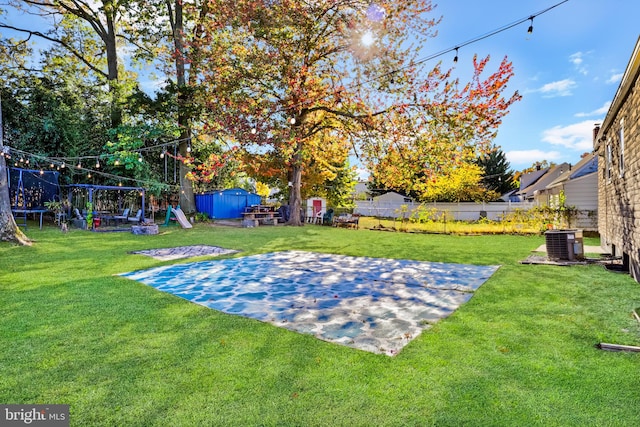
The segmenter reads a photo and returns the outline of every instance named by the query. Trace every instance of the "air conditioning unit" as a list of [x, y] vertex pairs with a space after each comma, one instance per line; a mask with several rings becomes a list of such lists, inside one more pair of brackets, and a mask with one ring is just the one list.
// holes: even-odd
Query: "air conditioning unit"
[[545, 233], [547, 254], [549, 259], [556, 260], [564, 260], [573, 261], [584, 258], [583, 241], [583, 234], [582, 230], [550, 230]]

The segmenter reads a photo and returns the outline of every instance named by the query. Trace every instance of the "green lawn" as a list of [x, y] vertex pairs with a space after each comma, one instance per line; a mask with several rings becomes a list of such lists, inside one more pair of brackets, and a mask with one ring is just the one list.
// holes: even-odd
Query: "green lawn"
[[[161, 236], [135, 236], [128, 233], [93, 233], [75, 230], [63, 235], [55, 228], [29, 229], [26, 234], [36, 242], [31, 248], [0, 244], [0, 403], [70, 403], [72, 426], [205, 426], [209, 425], [348, 426], [416, 425], [459, 426], [586, 426], [636, 426], [640, 424], [640, 354], [607, 352], [593, 348], [597, 342], [640, 345], [640, 327], [630, 313], [640, 306], [640, 286], [628, 276], [609, 272], [597, 265], [569, 267], [518, 264], [545, 240], [542, 236], [468, 236], [411, 234], [312, 226], [244, 229], [196, 225], [193, 229], [161, 228]], [[480, 264], [503, 265], [457, 312], [417, 338], [393, 358], [335, 345], [254, 320], [219, 313], [114, 274], [167, 264], [129, 251], [194, 244], [207, 244], [242, 250], [246, 254], [295, 249], [352, 255]]]

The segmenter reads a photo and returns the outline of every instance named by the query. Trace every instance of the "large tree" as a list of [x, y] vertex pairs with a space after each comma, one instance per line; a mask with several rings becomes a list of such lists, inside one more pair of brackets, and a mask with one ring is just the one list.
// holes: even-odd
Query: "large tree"
[[[241, 0], [231, 5], [224, 1], [216, 2], [216, 13], [207, 22], [210, 38], [200, 50], [207, 53], [202, 65], [203, 80], [209, 87], [210, 130], [224, 134], [246, 153], [279, 158], [285, 166], [290, 184], [289, 203], [293, 213], [300, 208], [303, 171], [314, 160], [322, 159], [326, 152], [317, 141], [330, 139], [341, 146], [344, 153], [357, 148], [372, 167], [391, 150], [401, 150], [413, 140], [442, 138], [443, 143], [463, 150], [472, 144], [482, 149], [509, 106], [517, 97], [505, 100], [501, 94], [511, 74], [510, 66], [505, 60], [497, 72], [483, 82], [478, 77], [486, 66], [487, 60], [475, 62], [476, 73], [472, 82], [460, 89], [445, 71], [427, 69], [427, 64], [419, 60], [419, 50], [432, 34], [438, 19], [431, 18], [432, 4], [427, 0], [413, 0], [380, 4], [356, 0], [330, 1], [277, 1]], [[406, 176], [417, 164], [397, 163]], [[292, 215], [291, 224], [300, 225], [299, 215]]]
[[512, 65], [504, 58], [497, 71], [485, 78], [484, 75], [489, 58], [479, 60], [474, 56], [473, 63], [474, 74], [470, 82], [460, 88], [460, 81], [451, 79], [451, 70], [443, 71], [437, 65], [430, 73], [430, 79], [423, 84], [412, 102], [405, 103], [404, 108], [414, 113], [394, 122], [402, 130], [379, 142], [374, 151], [368, 152], [369, 166], [379, 187], [394, 189], [422, 200], [460, 201], [465, 200], [485, 200], [495, 195], [486, 193], [481, 181], [482, 169], [476, 165], [477, 158], [490, 150], [491, 144], [502, 118], [508, 111], [508, 107], [521, 97], [516, 93], [509, 98], [503, 97], [507, 82], [513, 74]]
[[[80, 0], [10, 0], [9, 4], [17, 9], [39, 17], [31, 21], [33, 28], [22, 28], [2, 22], [0, 27], [24, 33], [30, 38], [36, 36], [63, 47], [73, 56], [106, 81], [111, 98], [111, 127], [118, 127], [122, 122], [122, 102], [120, 67], [118, 47], [118, 38], [124, 38], [125, 34], [120, 25], [134, 3], [128, 0], [106, 0], [94, 2], [87, 2]], [[43, 22], [47, 22], [49, 26], [44, 32], [41, 28]], [[100, 46], [96, 56], [95, 46]]]
[[30, 241], [18, 227], [12, 214], [11, 207], [8, 183], [7, 176], [8, 178], [5, 156], [8, 152], [5, 153], [3, 141], [2, 102], [0, 97], [0, 241], [7, 241], [25, 245], [31, 245]]

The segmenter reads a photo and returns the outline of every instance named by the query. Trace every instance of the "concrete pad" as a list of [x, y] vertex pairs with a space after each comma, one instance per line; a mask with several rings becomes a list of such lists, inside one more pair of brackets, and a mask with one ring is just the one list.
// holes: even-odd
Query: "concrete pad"
[[[586, 253], [599, 254], [605, 254], [609, 253], [608, 251], [599, 246], [584, 246], [583, 248], [585, 255]], [[546, 244], [543, 244], [533, 251], [536, 252], [542, 252], [546, 253]]]

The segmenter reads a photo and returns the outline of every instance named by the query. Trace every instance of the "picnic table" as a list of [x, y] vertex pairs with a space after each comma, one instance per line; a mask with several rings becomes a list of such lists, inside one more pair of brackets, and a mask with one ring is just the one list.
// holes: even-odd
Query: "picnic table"
[[259, 205], [255, 206], [251, 206], [244, 209], [246, 210], [242, 213], [243, 217], [243, 224], [250, 224], [253, 226], [258, 226], [259, 223], [277, 225], [278, 221], [280, 217], [280, 213], [270, 206]]
[[353, 228], [358, 229], [359, 225], [359, 221], [360, 215], [345, 214], [347, 215], [340, 215], [333, 218], [333, 227], [342, 227]]

